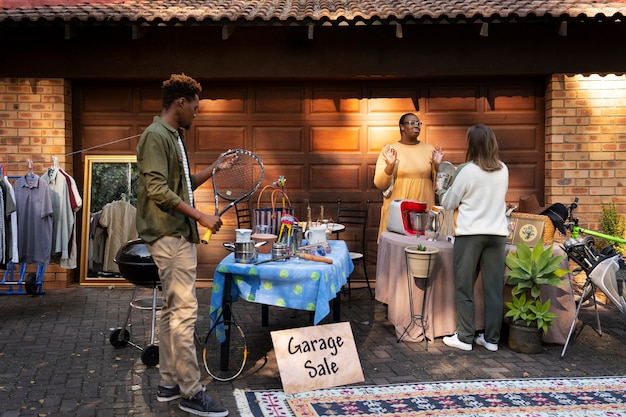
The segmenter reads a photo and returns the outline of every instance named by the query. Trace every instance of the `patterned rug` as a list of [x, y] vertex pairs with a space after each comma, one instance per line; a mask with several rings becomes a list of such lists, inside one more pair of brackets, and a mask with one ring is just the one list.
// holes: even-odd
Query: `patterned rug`
[[294, 417], [349, 416], [372, 417], [451, 416], [509, 417], [516, 416], [542, 417], [573, 416], [626, 416], [626, 377], [601, 378], [538, 379], [465, 381], [391, 385], [387, 386], [361, 386], [327, 389], [287, 395], [280, 391], [261, 391], [235, 390], [240, 417]]

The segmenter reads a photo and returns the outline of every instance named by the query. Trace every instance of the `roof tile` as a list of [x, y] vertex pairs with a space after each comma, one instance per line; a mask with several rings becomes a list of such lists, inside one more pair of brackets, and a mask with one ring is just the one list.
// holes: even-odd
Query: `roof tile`
[[215, 22], [225, 20], [233, 22], [256, 22], [260, 24], [271, 22], [285, 23], [318, 21], [345, 22], [374, 22], [380, 20], [424, 19], [428, 20], [473, 19], [543, 18], [550, 19], [563, 17], [614, 20], [623, 18], [626, 14], [626, 0], [504, 0], [500, 1], [490, 0], [467, 1], [418, 0], [247, 0], [0, 0], [0, 21], [25, 21], [36, 22], [41, 19], [49, 21], [57, 20], [61, 21], [78, 20], [149, 22], [159, 21], [170, 22]]

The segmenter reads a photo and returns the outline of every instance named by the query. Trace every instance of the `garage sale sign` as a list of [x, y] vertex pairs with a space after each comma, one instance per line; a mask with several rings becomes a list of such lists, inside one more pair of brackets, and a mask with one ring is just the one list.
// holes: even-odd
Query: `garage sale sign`
[[324, 325], [312, 326], [271, 332], [272, 339], [285, 395], [354, 383], [363, 382], [364, 378], [349, 321]]

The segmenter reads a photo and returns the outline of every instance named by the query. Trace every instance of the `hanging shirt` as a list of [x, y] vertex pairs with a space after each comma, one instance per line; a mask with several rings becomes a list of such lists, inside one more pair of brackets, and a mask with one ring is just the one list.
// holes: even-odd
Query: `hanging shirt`
[[68, 250], [69, 254], [68, 258], [64, 258], [60, 259], [59, 264], [62, 268], [69, 269], [75, 269], [77, 266], [77, 255], [76, 232], [76, 213], [82, 206], [82, 199], [79, 193], [74, 179], [61, 168], [58, 171], [65, 177], [68, 185], [70, 205], [73, 213], [73, 219], [74, 225], [71, 232]]
[[61, 259], [69, 259], [69, 244], [74, 226], [74, 213], [71, 209], [68, 184], [66, 178], [60, 173], [58, 168], [49, 168], [41, 178], [47, 183], [50, 189], [50, 195], [52, 203], [53, 215], [52, 256], [60, 256]]
[[99, 221], [100, 225], [107, 229], [107, 236], [104, 249], [103, 268], [104, 271], [119, 272], [119, 267], [114, 261], [115, 256], [120, 247], [129, 241], [138, 237], [136, 226], [136, 209], [131, 204], [120, 201], [115, 201], [105, 205], [102, 210]]
[[78, 190], [75, 180], [66, 172], [62, 168], [58, 170], [66, 178], [70, 192], [69, 194], [71, 207], [74, 212], [79, 211], [82, 206], [82, 199]]
[[6, 245], [5, 220], [5, 202], [4, 198], [5, 192], [4, 187], [0, 187], [0, 262], [3, 266], [6, 262], [6, 253], [5, 249]]
[[91, 215], [89, 231], [88, 262], [88, 271], [96, 273], [102, 271], [102, 267], [104, 258], [104, 250], [106, 238], [106, 230], [100, 225], [99, 221], [102, 211], [100, 210]]
[[13, 187], [15, 195], [15, 199], [18, 216], [18, 247], [20, 263], [47, 265], [49, 263], [52, 245], [53, 213], [49, 187], [43, 179], [36, 175], [26, 175], [17, 179]]
[[12, 186], [7, 176], [3, 176], [3, 182], [8, 191], [5, 195], [5, 214], [7, 222], [6, 221], [7, 226], [5, 230], [7, 241], [7, 262], [19, 263], [18, 239], [17, 222], [17, 215], [15, 201], [15, 194]]

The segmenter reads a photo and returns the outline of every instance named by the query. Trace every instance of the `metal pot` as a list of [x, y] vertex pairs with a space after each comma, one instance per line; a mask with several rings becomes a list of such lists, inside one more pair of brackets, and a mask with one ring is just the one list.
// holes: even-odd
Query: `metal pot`
[[156, 287], [160, 282], [157, 268], [143, 239], [136, 239], [128, 242], [121, 247], [114, 258], [114, 260], [118, 265], [121, 273], [123, 277], [133, 284], [145, 287]]
[[419, 235], [423, 235], [425, 231], [427, 226], [429, 213], [427, 212], [411, 212], [411, 218], [413, 229]]
[[278, 258], [282, 260], [286, 260], [285, 256], [287, 256], [289, 248], [286, 244], [277, 242], [272, 245], [272, 259], [276, 259]]
[[223, 243], [224, 247], [235, 254], [234, 256], [237, 263], [256, 263], [258, 256], [257, 247], [262, 245], [267, 242], [257, 242], [252, 240], [247, 242]]

